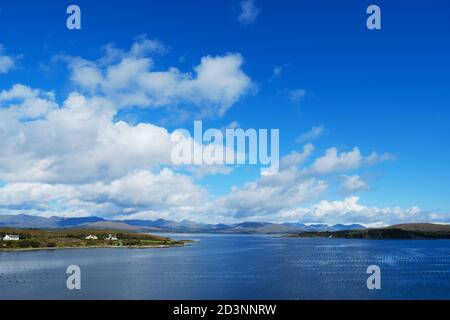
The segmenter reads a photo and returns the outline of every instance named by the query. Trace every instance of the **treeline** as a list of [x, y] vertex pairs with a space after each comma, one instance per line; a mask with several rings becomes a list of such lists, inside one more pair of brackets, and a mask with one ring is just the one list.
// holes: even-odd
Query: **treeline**
[[42, 244], [38, 241], [26, 239], [25, 240], [13, 241], [0, 241], [0, 248], [39, 248], [41, 245]]
[[294, 235], [288, 237], [321, 237], [336, 238], [359, 239], [421, 239], [450, 239], [450, 232], [446, 231], [415, 231], [405, 230], [394, 228], [382, 228], [378, 229], [374, 229], [354, 230], [330, 232], [305, 232]]

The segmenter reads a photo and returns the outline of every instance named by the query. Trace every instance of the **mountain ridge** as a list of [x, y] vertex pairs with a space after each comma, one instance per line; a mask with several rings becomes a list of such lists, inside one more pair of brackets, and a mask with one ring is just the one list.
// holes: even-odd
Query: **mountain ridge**
[[133, 219], [125, 220], [108, 220], [98, 217], [80, 217], [66, 218], [54, 216], [47, 218], [24, 214], [18, 215], [0, 215], [0, 226], [5, 227], [13, 227], [25, 229], [32, 228], [50, 229], [79, 228], [113, 229], [118, 230], [149, 232], [166, 232], [189, 233], [256, 233], [273, 234], [292, 233], [308, 231], [329, 231], [356, 230], [365, 229], [365, 226], [358, 224], [345, 225], [341, 224], [332, 225], [320, 224], [308, 225], [301, 223], [287, 223], [253, 222], [250, 221], [231, 224], [213, 224], [199, 223], [187, 220], [183, 220], [179, 222], [164, 219], [148, 220]]

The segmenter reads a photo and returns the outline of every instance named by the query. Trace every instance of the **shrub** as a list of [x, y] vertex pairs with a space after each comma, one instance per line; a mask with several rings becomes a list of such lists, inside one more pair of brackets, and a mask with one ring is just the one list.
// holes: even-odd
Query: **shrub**
[[30, 240], [22, 240], [18, 242], [18, 246], [21, 248], [29, 248], [29, 247], [33, 248], [37, 248], [39, 247], [39, 243], [38, 241]]
[[126, 246], [131, 246], [140, 245], [140, 241], [139, 240], [127, 239], [123, 241], [123, 245]]

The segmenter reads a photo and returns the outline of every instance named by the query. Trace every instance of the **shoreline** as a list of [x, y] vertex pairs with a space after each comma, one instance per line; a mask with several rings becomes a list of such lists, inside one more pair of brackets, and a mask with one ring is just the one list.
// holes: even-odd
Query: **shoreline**
[[288, 235], [286, 236], [282, 236], [282, 238], [299, 239], [329, 239], [350, 240], [356, 240], [377, 241], [427, 241], [431, 241], [446, 240], [450, 241], [450, 238], [362, 238], [352, 237], [354, 238], [348, 237], [330, 237], [332, 238], [325, 236], [292, 236]]
[[80, 249], [153, 249], [151, 248], [158, 249], [176, 247], [181, 247], [186, 245], [190, 241], [185, 243], [177, 244], [169, 245], [171, 244], [163, 245], [156, 245], [134, 246], [88, 246], [82, 247], [84, 246], [76, 247], [52, 247], [46, 248], [48, 247], [34, 248], [24, 248], [4, 249], [0, 248], [0, 253], [7, 252], [19, 252], [36, 251], [49, 250], [47, 251], [57, 250]]

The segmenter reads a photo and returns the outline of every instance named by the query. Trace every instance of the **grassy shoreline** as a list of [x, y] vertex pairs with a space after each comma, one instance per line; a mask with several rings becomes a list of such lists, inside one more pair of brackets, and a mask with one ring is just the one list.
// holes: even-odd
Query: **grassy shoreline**
[[189, 240], [183, 240], [183, 243], [179, 244], [165, 245], [157, 245], [135, 246], [88, 246], [82, 247], [84, 246], [74, 247], [54, 247], [46, 248], [48, 247], [28, 248], [20, 248], [4, 249], [0, 248], [0, 253], [5, 252], [20, 252], [37, 251], [41, 251], [45, 250], [50, 251], [59, 250], [82, 249], [150, 249], [161, 248], [181, 247], [187, 244], [193, 242]]
[[[157, 248], [165, 248], [185, 245], [187, 243], [192, 242], [189, 240], [174, 240], [170, 238], [148, 234], [133, 232], [128, 232], [112, 230], [86, 229], [59, 229], [55, 230], [31, 229], [0, 228], [0, 252], [24, 251], [43, 250], [76, 249], [97, 248], [125, 248], [134, 249]], [[18, 235], [21, 240], [15, 241], [10, 241], [2, 240], [5, 235]], [[87, 236], [93, 236], [95, 239], [88, 239]]]

